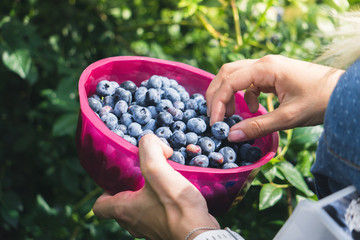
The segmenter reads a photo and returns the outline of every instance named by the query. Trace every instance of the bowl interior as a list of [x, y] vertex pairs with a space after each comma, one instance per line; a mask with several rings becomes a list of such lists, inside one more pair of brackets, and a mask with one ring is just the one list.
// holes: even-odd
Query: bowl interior
[[[185, 87], [189, 94], [198, 93], [205, 95], [206, 89], [215, 75], [183, 63], [144, 57], [128, 57], [114, 57], [103, 59], [92, 64], [84, 70], [79, 82], [79, 91], [81, 110], [84, 115], [93, 123], [94, 127], [103, 132], [106, 137], [137, 155], [139, 149], [126, 141], [109, 130], [94, 113], [87, 103], [87, 98], [96, 92], [96, 86], [98, 82], [104, 79], [115, 81], [119, 83], [129, 80], [134, 81], [138, 87], [141, 82], [153, 75], [160, 75], [177, 80], [181, 85]], [[261, 166], [271, 159], [275, 154], [278, 144], [277, 132], [258, 139], [253, 144], [261, 148], [263, 155], [261, 159], [252, 165], [232, 169], [222, 170], [224, 169], [202, 168], [182, 165], [169, 160], [169, 162], [173, 167], [181, 172], [211, 172], [224, 173], [248, 171]], [[250, 112], [243, 98], [243, 91], [235, 93], [236, 113], [245, 118], [261, 115], [267, 112], [265, 108], [261, 105], [257, 113], [250, 113]]]

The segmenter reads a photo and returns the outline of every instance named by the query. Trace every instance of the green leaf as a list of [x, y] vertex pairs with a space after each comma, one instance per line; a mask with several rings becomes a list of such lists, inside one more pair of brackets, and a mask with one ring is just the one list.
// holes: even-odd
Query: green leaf
[[11, 209], [2, 204], [1, 203], [0, 208], [1, 216], [8, 224], [14, 228], [17, 228], [19, 220], [19, 212], [14, 209]]
[[259, 202], [259, 210], [263, 210], [272, 206], [276, 204], [281, 198], [283, 194], [283, 190], [281, 188], [277, 188], [277, 187], [271, 184], [264, 184], [260, 191]]
[[30, 51], [27, 49], [18, 49], [13, 52], [5, 51], [4, 51], [2, 55], [2, 59], [6, 67], [20, 76], [21, 78], [26, 79], [30, 71], [32, 61], [30, 55]]
[[297, 160], [296, 169], [304, 176], [312, 176], [310, 169], [312, 165], [313, 161], [313, 157], [311, 153], [311, 152], [305, 150], [300, 152], [297, 155]]
[[276, 175], [277, 170], [275, 166], [272, 165], [274, 164], [268, 163], [266, 164], [265, 165], [261, 167], [261, 171], [265, 177], [269, 182], [273, 182], [274, 179]]
[[51, 215], [55, 215], [57, 213], [56, 209], [50, 207], [46, 201], [42, 196], [38, 194], [36, 197], [37, 203], [40, 208], [48, 214]]
[[319, 125], [320, 126], [310, 127], [306, 127], [298, 128], [294, 129], [293, 134], [292, 140], [292, 144], [312, 144], [316, 143], [319, 139], [323, 131], [323, 127]]
[[310, 197], [311, 196], [315, 194], [309, 189], [304, 180], [302, 175], [301, 174], [291, 163], [284, 161], [285, 162], [281, 162], [278, 166], [278, 169], [282, 172], [288, 182], [293, 186], [305, 194], [305, 195]]
[[77, 127], [78, 115], [77, 113], [72, 113], [68, 114], [65, 114], [58, 119], [57, 120], [54, 124], [52, 134], [53, 132], [53, 136], [60, 137], [58, 136], [70, 135], [75, 134], [76, 128]]

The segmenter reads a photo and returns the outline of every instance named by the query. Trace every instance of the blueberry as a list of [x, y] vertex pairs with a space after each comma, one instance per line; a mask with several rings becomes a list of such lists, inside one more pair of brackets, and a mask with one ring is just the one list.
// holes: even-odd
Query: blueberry
[[170, 137], [170, 144], [174, 149], [178, 149], [185, 146], [186, 144], [186, 136], [184, 132], [177, 130], [175, 131], [174, 131]]
[[250, 162], [243, 161], [242, 163], [241, 161], [239, 165], [242, 166], [248, 166], [253, 164], [254, 163]]
[[119, 130], [120, 130], [125, 134], [127, 134], [127, 127], [126, 126], [122, 124], [117, 124], [119, 125], [115, 128]]
[[225, 118], [224, 121], [230, 128], [236, 124], [235, 120], [233, 118], [229, 117], [227, 118]]
[[89, 105], [92, 110], [97, 113], [101, 110], [102, 106], [101, 102], [97, 99], [92, 97], [89, 97], [88, 100]]
[[198, 110], [199, 114], [203, 115], [207, 115], [207, 105], [206, 100], [202, 100], [204, 101], [199, 101], [198, 104]]
[[187, 121], [187, 127], [188, 131], [194, 132], [198, 134], [203, 133], [206, 131], [207, 126], [205, 122], [200, 118], [192, 118]]
[[183, 115], [183, 120], [186, 124], [188, 121], [188, 120], [193, 118], [197, 117], [197, 116], [196, 112], [192, 109], [188, 109], [190, 110], [185, 110], [184, 114]]
[[148, 130], [148, 129], [153, 131], [154, 132], [157, 128], [155, 119], [150, 119], [148, 123], [147, 123], [143, 126], [143, 130]]
[[150, 88], [154, 88], [158, 89], [161, 88], [162, 84], [162, 82], [161, 77], [157, 75], [154, 75], [150, 77], [147, 83], [147, 86], [150, 90]]
[[140, 87], [144, 87], [147, 88], [147, 85], [149, 80], [145, 80], [140, 83]]
[[173, 88], [168, 88], [164, 89], [164, 98], [170, 100], [172, 102], [180, 101], [181, 99], [181, 98], [178, 92]]
[[123, 82], [120, 84], [120, 88], [121, 86], [122, 88], [131, 92], [131, 94], [134, 94], [136, 92], [137, 88], [136, 84], [130, 80], [128, 80]]
[[212, 167], [217, 168], [221, 166], [223, 164], [224, 160], [223, 155], [221, 153], [217, 152], [212, 152], [208, 155], [209, 161], [209, 166]]
[[121, 115], [119, 119], [120, 124], [122, 124], [126, 126], [127, 128], [133, 121], [133, 119], [131, 114], [129, 113], [125, 113]]
[[188, 156], [192, 158], [192, 157], [200, 155], [202, 153], [201, 151], [201, 147], [197, 145], [193, 144], [188, 144], [186, 147], [186, 152], [187, 156]]
[[179, 85], [177, 81], [174, 79], [169, 79], [169, 81], [170, 87], [174, 88], [174, 87]]
[[112, 106], [110, 107], [114, 108], [116, 101], [116, 99], [111, 95], [107, 95], [109, 96], [104, 96], [102, 100], [102, 105], [105, 106]]
[[209, 160], [207, 156], [205, 155], [199, 155], [194, 157], [193, 157], [190, 162], [189, 165], [193, 166], [204, 167], [208, 167], [209, 165]]
[[224, 163], [234, 163], [236, 160], [236, 152], [230, 147], [226, 146], [222, 148], [218, 151], [223, 155], [224, 159]]
[[128, 104], [123, 100], [119, 100], [115, 105], [114, 110], [113, 110], [115, 115], [118, 117], [120, 117], [120, 116], [128, 111]]
[[147, 107], [151, 114], [151, 117], [154, 118], [157, 116], [158, 112], [155, 106], [149, 106]]
[[89, 97], [92, 98], [93, 98], [101, 102], [101, 97], [99, 95], [95, 94], [94, 94]]
[[117, 129], [112, 130], [114, 133], [121, 137], [124, 137], [124, 132], [119, 129], [115, 128]]
[[239, 167], [236, 163], [225, 163], [222, 167], [222, 169], [227, 169]]
[[222, 140], [218, 139], [213, 136], [211, 136], [211, 139], [214, 141], [215, 145], [215, 151], [218, 151], [222, 145]]
[[113, 113], [113, 108], [110, 106], [104, 106], [100, 109], [99, 114], [99, 116], [102, 117], [102, 116], [107, 114], [109, 113]]
[[136, 138], [133, 137], [128, 135], [124, 135], [124, 137], [123, 138], [127, 141], [136, 146], [137, 146], [137, 142]]
[[171, 160], [180, 164], [184, 165], [185, 163], [185, 158], [180, 152], [176, 151], [174, 151], [172, 156], [168, 159]]
[[241, 144], [243, 143], [239, 143], [231, 142], [226, 139], [225, 138], [222, 142], [222, 147], [226, 147], [225, 146], [229, 147], [233, 149], [238, 156], [239, 150], [239, 146], [243, 145]]
[[143, 131], [141, 126], [140, 124], [136, 122], [131, 122], [133, 123], [129, 124], [127, 131], [128, 131], [128, 135], [129, 135], [136, 138], [140, 136], [140, 135]]
[[186, 91], [183, 91], [179, 92], [180, 97], [182, 102], [187, 102], [190, 98], [189, 93]]
[[187, 156], [186, 149], [185, 147], [182, 147], [176, 151], [180, 152], [184, 157], [186, 161]]
[[139, 108], [135, 108], [132, 115], [134, 120], [138, 123], [142, 125], [147, 123], [149, 122], [151, 118], [151, 114], [147, 107], [140, 107]]
[[148, 129], [145, 130], [144, 129], [138, 137], [138, 142], [139, 142], [141, 138], [147, 134], [154, 134], [154, 132], [152, 130]]
[[168, 141], [166, 141], [168, 140], [162, 137], [159, 137], [160, 140], [168, 146], [171, 147]]
[[184, 87], [182, 85], [178, 84], [178, 85], [171, 86], [171, 88], [175, 89], [178, 93], [180, 93], [186, 91]]
[[173, 107], [174, 107], [182, 111], [186, 110], [185, 109], [185, 105], [184, 102], [180, 101], [177, 101], [173, 102]]
[[230, 118], [232, 119], [237, 123], [243, 120], [244, 119], [240, 116], [236, 114], [232, 115]]
[[171, 130], [174, 131], [178, 130], [184, 132], [186, 132], [186, 124], [184, 122], [180, 121], [176, 121], [172, 123], [171, 126]]
[[157, 115], [156, 119], [155, 119], [158, 126], [170, 126], [171, 123], [172, 125], [173, 119], [173, 118], [171, 114], [167, 112], [161, 112]]
[[250, 162], [253, 163], [257, 161], [261, 158], [262, 154], [262, 152], [260, 148], [255, 146], [253, 146], [247, 143], [246, 143], [242, 145], [239, 150], [239, 154], [242, 161]]
[[173, 116], [173, 120], [175, 121], [179, 121], [180, 119], [180, 122], [183, 118], [183, 112], [180, 110], [176, 108], [172, 107], [171, 107], [167, 109], [167, 113], [168, 112]]
[[136, 102], [132, 102], [130, 106], [129, 104], [128, 111], [127, 112], [131, 114], [133, 114], [135, 109], [138, 108], [142, 108], [142, 106], [136, 104]]
[[146, 94], [148, 90], [147, 88], [143, 87], [139, 87], [134, 94], [134, 98], [137, 104], [143, 106], [145, 106]]
[[214, 123], [212, 127], [211, 126], [211, 131], [214, 136], [215, 137], [219, 139], [226, 139], [228, 137], [229, 131], [229, 127], [225, 122], [221, 121]]
[[198, 93], [193, 93], [195, 94], [192, 94], [190, 98], [193, 99], [198, 103], [205, 101], [205, 98], [202, 94]]
[[171, 87], [169, 79], [166, 77], [162, 76], [161, 78], [160, 76], [162, 83], [162, 84], [161, 88], [164, 89], [170, 87]]
[[167, 139], [168, 140], [172, 134], [172, 132], [169, 127], [159, 127], [159, 128], [155, 130], [155, 133], [158, 137]]
[[198, 118], [202, 118], [200, 119], [204, 120], [204, 121], [208, 127], [210, 123], [210, 118], [204, 115], [199, 115]]
[[120, 85], [115, 81], [109, 81], [110, 83], [115, 89], [119, 87]]
[[209, 137], [203, 137], [199, 139], [197, 144], [201, 147], [202, 151], [202, 153], [206, 155], [210, 154], [210, 153], [215, 151], [215, 144], [213, 140]]
[[166, 111], [167, 109], [173, 107], [173, 105], [171, 101], [167, 99], [161, 99], [159, 103], [156, 106], [157, 111], [160, 112]]
[[150, 89], [146, 92], [145, 99], [145, 103], [148, 107], [149, 106], [151, 105], [156, 106], [158, 102], [160, 102], [161, 99], [159, 91], [156, 89], [152, 88]]
[[185, 101], [185, 108], [186, 110], [191, 109], [195, 111], [199, 110], [198, 109], [198, 105], [197, 101], [193, 99], [189, 99], [186, 103]]
[[113, 95], [115, 91], [116, 88], [107, 80], [103, 80], [99, 82], [98, 83], [96, 87], [96, 93], [100, 96], [106, 96]]
[[108, 113], [106, 114], [102, 116], [101, 115], [101, 119], [110, 130], [112, 130], [116, 129], [116, 128], [118, 124], [118, 119], [115, 115], [111, 113]]
[[197, 134], [193, 132], [187, 132], [186, 134], [187, 142], [186, 140], [186, 145], [191, 144], [197, 144], [198, 140], [198, 138], [199, 138]]
[[122, 100], [124, 100], [129, 106], [132, 101], [132, 93], [130, 91], [126, 90], [121, 87], [119, 87], [115, 89], [114, 96], [117, 101]]

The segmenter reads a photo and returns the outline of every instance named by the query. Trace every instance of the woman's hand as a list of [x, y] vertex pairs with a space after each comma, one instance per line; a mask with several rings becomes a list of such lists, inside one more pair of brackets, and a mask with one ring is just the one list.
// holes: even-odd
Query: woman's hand
[[234, 93], [240, 90], [246, 90], [245, 95], [245, 100], [251, 112], [257, 112], [259, 105], [257, 98], [261, 92], [268, 93], [274, 93], [278, 97], [280, 104], [278, 108], [268, 114], [246, 119], [235, 125], [230, 129], [229, 138], [230, 141], [242, 141], [257, 138], [279, 130], [289, 129], [294, 127], [316, 125], [322, 123], [327, 105], [331, 94], [339, 78], [344, 71], [325, 66], [279, 56], [270, 55], [256, 60], [241, 60], [223, 65], [219, 72], [211, 83], [206, 93], [206, 97], [208, 106], [208, 113], [210, 116], [210, 124], [223, 120], [224, 115], [231, 116], [235, 111]]
[[[220, 228], [218, 222], [208, 212], [206, 201], [196, 187], [175, 170], [167, 163], [166, 159], [170, 157], [173, 151], [154, 135], [148, 134], [140, 139], [139, 149], [140, 167], [145, 180], [145, 184], [143, 188], [135, 192], [131, 191], [121, 192], [113, 196], [105, 193], [97, 199], [93, 208], [95, 215], [101, 218], [114, 219], [134, 237], [150, 239], [184, 239], [187, 234], [192, 230], [198, 227], [213, 227]], [[198, 231], [190, 237], [191, 239], [202, 232]]]

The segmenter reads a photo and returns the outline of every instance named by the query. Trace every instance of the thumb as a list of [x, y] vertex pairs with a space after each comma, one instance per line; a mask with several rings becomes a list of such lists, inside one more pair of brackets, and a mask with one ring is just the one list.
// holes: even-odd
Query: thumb
[[284, 106], [282, 106], [269, 113], [262, 115], [250, 118], [245, 119], [235, 125], [231, 127], [228, 138], [229, 141], [233, 142], [237, 142], [260, 138], [277, 131], [292, 128], [294, 125], [294, 120], [297, 115], [297, 111], [291, 110], [291, 108]]

